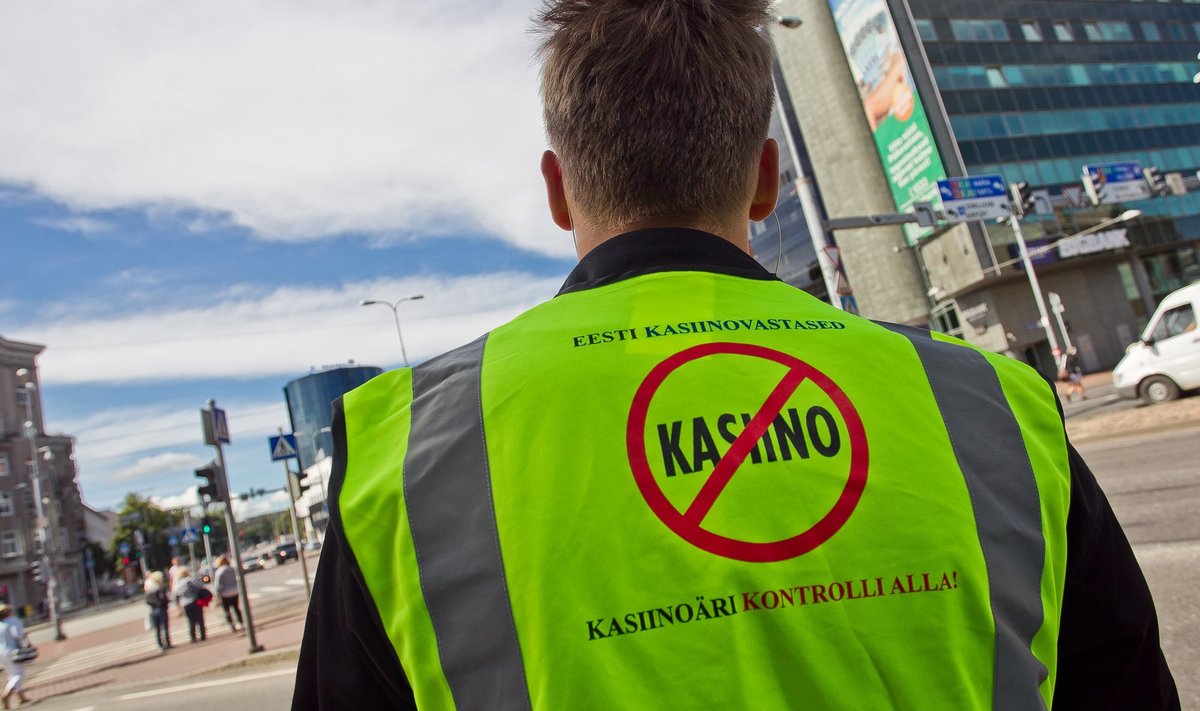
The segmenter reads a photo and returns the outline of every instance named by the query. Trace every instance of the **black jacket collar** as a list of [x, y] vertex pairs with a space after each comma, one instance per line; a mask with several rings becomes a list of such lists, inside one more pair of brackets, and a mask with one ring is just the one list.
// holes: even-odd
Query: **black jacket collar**
[[586, 255], [571, 272], [558, 294], [563, 294], [592, 288], [647, 274], [670, 271], [705, 271], [753, 279], [772, 280], [777, 278], [751, 257], [726, 240], [702, 231], [680, 228], [655, 228], [624, 233], [602, 243]]

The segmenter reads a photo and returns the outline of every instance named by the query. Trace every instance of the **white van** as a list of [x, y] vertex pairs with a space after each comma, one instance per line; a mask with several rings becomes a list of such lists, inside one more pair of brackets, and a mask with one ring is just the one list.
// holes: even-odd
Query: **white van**
[[1140, 397], [1148, 403], [1158, 403], [1176, 399], [1182, 391], [1200, 388], [1200, 329], [1197, 324], [1197, 316], [1200, 312], [1200, 282], [1174, 292], [1165, 297], [1153, 315], [1140, 340], [1127, 347], [1126, 354], [1113, 371], [1114, 383], [1121, 397], [1132, 398]]

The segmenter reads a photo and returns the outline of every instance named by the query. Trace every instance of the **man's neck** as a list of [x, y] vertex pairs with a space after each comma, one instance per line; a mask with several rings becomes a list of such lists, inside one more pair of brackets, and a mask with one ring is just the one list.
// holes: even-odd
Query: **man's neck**
[[577, 224], [574, 233], [577, 256], [581, 259], [599, 245], [619, 235], [638, 230], [658, 228], [681, 228], [697, 230], [712, 234], [728, 241], [746, 254], [750, 254], [748, 228], [744, 219], [739, 222], [732, 222], [728, 224], [682, 221], [678, 222], [660, 221], [623, 225], [618, 227], [599, 227]]

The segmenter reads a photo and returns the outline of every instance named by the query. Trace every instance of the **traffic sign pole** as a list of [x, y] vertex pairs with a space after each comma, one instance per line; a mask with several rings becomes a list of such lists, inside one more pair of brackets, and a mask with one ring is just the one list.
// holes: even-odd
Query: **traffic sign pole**
[[[222, 441], [228, 439], [226, 431], [225, 437], [217, 436], [213, 438], [221, 477], [225, 479], [222, 488], [222, 499], [225, 505], [225, 521], [227, 529], [230, 551], [233, 557], [234, 569], [238, 578], [241, 601], [244, 612], [249, 652], [253, 654], [265, 650], [262, 646], [257, 644], [249, 597], [242, 566], [235, 519], [230, 500], [226, 466], [223, 454]], [[207, 404], [214, 432], [220, 432], [217, 415], [218, 411], [213, 400], [209, 400]]]
[[[194, 537], [189, 537], [187, 543], [189, 554], [189, 560], [194, 565], [195, 556], [194, 543]], [[184, 524], [186, 529], [190, 531], [192, 528], [192, 523], [189, 509], [184, 509]]]
[[1014, 214], [1009, 217], [1009, 223], [1017, 242], [1020, 257], [1033, 293], [1040, 319], [1040, 323], [1049, 341], [1057, 372], [1058, 362], [1061, 352], [1057, 338], [1050, 323], [1045, 303], [1035, 271], [1029, 255], [1020, 222], [1017, 216]]
[[[305, 587], [306, 600], [311, 599], [311, 583], [309, 577], [304, 548], [302, 544], [296, 508], [296, 501], [292, 496], [292, 486], [291, 482], [292, 476], [286, 457], [283, 461], [285, 476], [285, 489], [288, 493], [289, 504], [288, 510], [290, 515], [291, 523]], [[285, 441], [283, 429], [278, 428], [279, 436], [281, 441]], [[299, 468], [299, 461], [297, 457], [297, 465]], [[299, 473], [303, 476], [303, 470]]]

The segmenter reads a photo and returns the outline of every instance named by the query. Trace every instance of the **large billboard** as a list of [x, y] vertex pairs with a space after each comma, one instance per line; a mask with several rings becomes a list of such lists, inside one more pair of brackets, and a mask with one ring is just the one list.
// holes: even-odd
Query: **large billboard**
[[[946, 177], [942, 161], [933, 139], [921, 98], [916, 91], [908, 61], [904, 53], [886, 0], [828, 0], [835, 22], [897, 209], [905, 213], [915, 202], [936, 202], [938, 190], [937, 181]], [[905, 231], [911, 243], [932, 234], [932, 229], [907, 224]]]

